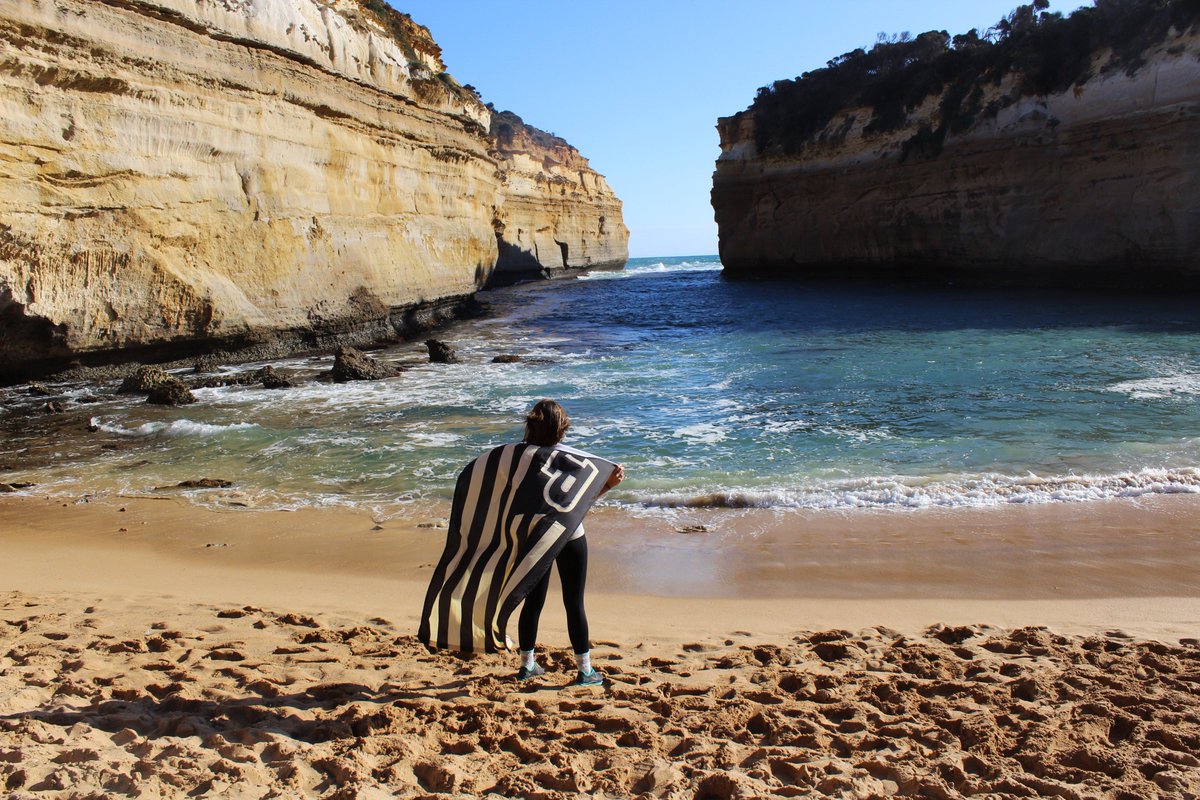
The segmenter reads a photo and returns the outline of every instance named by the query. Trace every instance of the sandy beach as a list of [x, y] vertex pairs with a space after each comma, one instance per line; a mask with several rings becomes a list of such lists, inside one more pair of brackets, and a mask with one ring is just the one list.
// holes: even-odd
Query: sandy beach
[[210, 510], [179, 498], [0, 498], [5, 557], [0, 568], [0, 780], [13, 797], [427, 797], [431, 796], [616, 797], [1193, 797], [1200, 791], [1200, 548], [1195, 497], [946, 512], [864, 513], [692, 513], [644, 517], [608, 507], [589, 517], [592, 563], [588, 596], [597, 665], [612, 678], [604, 688], [567, 687], [572, 674], [561, 606], [549, 603], [542, 627], [548, 676], [529, 685], [515, 682], [512, 654], [457, 656], [428, 652], [413, 636], [428, 573], [445, 536], [438, 516], [378, 520], [366, 512]]

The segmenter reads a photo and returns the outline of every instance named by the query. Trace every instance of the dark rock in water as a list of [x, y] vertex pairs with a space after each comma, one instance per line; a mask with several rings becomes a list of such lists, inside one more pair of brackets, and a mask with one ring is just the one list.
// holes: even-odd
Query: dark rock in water
[[86, 428], [89, 433], [95, 433], [101, 430], [100, 426], [93, 422], [89, 422]]
[[178, 379], [170, 378], [169, 380], [160, 384], [151, 390], [147, 398], [147, 402], [153, 404], [178, 406], [198, 402], [186, 383]]
[[218, 369], [221, 365], [221, 360], [215, 356], [211, 355], [206, 355], [199, 358], [193, 365], [193, 372], [197, 373], [212, 372]]
[[114, 399], [112, 396], [85, 395], [75, 398], [75, 402], [82, 404], [92, 404], [104, 402]]
[[57, 401], [48, 401], [42, 409], [46, 413], [58, 414], [63, 412], [65, 409], [64, 403]]
[[147, 365], [138, 366], [136, 371], [125, 379], [118, 390], [119, 393], [149, 393], [159, 386], [171, 380], [181, 383], [160, 367]]
[[519, 355], [511, 354], [496, 355], [492, 360], [492, 363], [516, 363], [521, 361], [521, 357]]
[[234, 485], [231, 481], [220, 479], [203, 478], [197, 479], [185, 480], [173, 486], [165, 486], [155, 487], [155, 491], [177, 488], [183, 488], [187, 489], [196, 488], [229, 488]]
[[258, 372], [258, 376], [264, 388], [271, 389], [276, 389], [293, 388], [295, 384], [290, 375], [287, 375], [276, 372], [271, 366], [267, 366]]
[[244, 385], [250, 385], [258, 381], [252, 374], [233, 377], [200, 379], [190, 381], [186, 384], [192, 389], [218, 388], [231, 386]]
[[232, 487], [233, 483], [227, 480], [221, 479], [202, 478], [195, 480], [185, 480], [176, 485], [180, 488], [227, 488]]
[[444, 342], [434, 339], [428, 339], [425, 343], [429, 352], [429, 359], [430, 363], [458, 363], [459, 360], [456, 353], [452, 347]]
[[208, 378], [196, 379], [188, 382], [190, 389], [217, 388], [236, 386], [249, 386], [257, 384], [263, 380], [263, 376], [272, 368], [268, 366], [255, 371]]
[[50, 396], [54, 393], [43, 384], [34, 382], [29, 384], [28, 389], [28, 394], [32, 396]]
[[340, 347], [335, 355], [335, 361], [331, 371], [332, 379], [337, 383], [359, 380], [375, 380], [385, 378], [394, 377], [400, 374], [400, 370], [394, 366], [374, 359], [351, 347]]

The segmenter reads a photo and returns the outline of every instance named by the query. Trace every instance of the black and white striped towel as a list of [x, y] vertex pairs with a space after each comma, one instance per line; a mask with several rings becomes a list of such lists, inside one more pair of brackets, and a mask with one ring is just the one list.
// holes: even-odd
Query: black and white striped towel
[[421, 641], [437, 648], [492, 652], [511, 647], [504, 632], [508, 618], [547, 571], [595, 501], [615, 467], [613, 463], [563, 445], [544, 447], [525, 443], [498, 447], [470, 462], [457, 479], [445, 549], [430, 581], [418, 634]]

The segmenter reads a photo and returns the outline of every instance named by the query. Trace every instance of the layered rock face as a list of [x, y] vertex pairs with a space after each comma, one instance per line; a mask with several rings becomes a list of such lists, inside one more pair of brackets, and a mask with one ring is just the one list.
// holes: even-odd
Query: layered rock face
[[[161, 357], [192, 348], [268, 347], [281, 350], [387, 339], [426, 323], [485, 284], [496, 263], [506, 180], [490, 131], [491, 114], [476, 95], [445, 74], [438, 47], [423, 28], [373, 0], [12, 0], [0, 6], [0, 371], [10, 378], [78, 358]], [[568, 247], [583, 251], [594, 245], [581, 239], [600, 226], [565, 201], [545, 210], [541, 219], [578, 216], [581, 224], [561, 233]], [[592, 213], [611, 218], [611, 191]]]
[[539, 276], [550, 277], [570, 270], [620, 268], [628, 259], [628, 231], [623, 223], [621, 204], [602, 176], [592, 170], [586, 158], [564, 140], [528, 125], [511, 111], [492, 115], [491, 132], [496, 144], [495, 154], [503, 172], [502, 205], [498, 208], [496, 224], [499, 253], [494, 280], [501, 282]]
[[1173, 33], [1140, 56], [1141, 66], [1102, 70], [1103, 53], [1092, 64], [1091, 77], [1063, 92], [1023, 97], [1012, 75], [971, 98], [976, 108], [992, 108], [966, 125], [946, 125], [940, 115], [947, 104], [941, 94], [928, 97], [897, 130], [873, 133], [869, 108], [844, 108], [797, 153], [760, 152], [753, 111], [719, 121], [722, 153], [717, 163], [712, 198], [719, 229], [721, 258], [728, 274], [825, 277], [908, 276], [990, 283], [1110, 284], [1122, 286], [1200, 284], [1200, 46], [1196, 34]]

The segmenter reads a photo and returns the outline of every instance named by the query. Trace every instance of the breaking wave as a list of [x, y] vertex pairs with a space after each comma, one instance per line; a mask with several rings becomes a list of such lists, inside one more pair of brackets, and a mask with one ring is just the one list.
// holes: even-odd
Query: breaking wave
[[662, 261], [651, 264], [640, 264], [626, 267], [621, 270], [612, 270], [592, 272], [579, 276], [579, 280], [598, 280], [627, 278], [642, 275], [649, 275], [669, 273], [681, 273], [715, 271], [719, 271], [723, 269], [721, 262], [708, 259], [698, 258], [693, 260], [673, 260], [669, 263]]
[[256, 423], [234, 423], [226, 425], [204, 423], [186, 419], [176, 420], [169, 423], [161, 422], [151, 422], [130, 428], [103, 421], [97, 418], [92, 418], [89, 424], [99, 431], [132, 438], [143, 438], [157, 435], [163, 437], [207, 437], [219, 435], [234, 431], [251, 429], [259, 427]]
[[1012, 476], [992, 475], [943, 481], [926, 481], [896, 477], [887, 477], [841, 481], [788, 490], [724, 490], [696, 494], [674, 493], [640, 496], [633, 501], [639, 506], [665, 508], [756, 508], [837, 509], [905, 508], [914, 509], [976, 507], [1099, 500], [1179, 493], [1200, 494], [1200, 468], [1154, 469], [1104, 476]]
[[1173, 397], [1192, 397], [1200, 394], [1200, 373], [1169, 375], [1117, 383], [1109, 387], [1110, 391], [1126, 394], [1135, 399], [1161, 399]]

